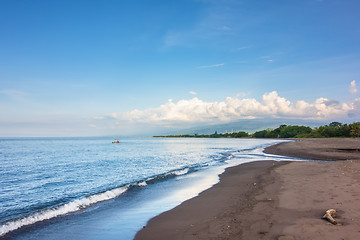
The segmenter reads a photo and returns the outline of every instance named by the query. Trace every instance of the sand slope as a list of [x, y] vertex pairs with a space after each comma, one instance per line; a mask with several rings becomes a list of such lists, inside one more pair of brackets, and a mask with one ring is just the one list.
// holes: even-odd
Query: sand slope
[[[275, 171], [278, 175], [278, 180], [281, 181], [281, 188], [277, 195], [277, 202], [275, 207], [272, 211], [270, 218], [273, 223], [274, 227], [281, 226], [279, 230], [271, 230], [269, 234], [276, 236], [276, 233], [280, 235], [287, 235], [291, 236], [295, 239], [360, 239], [360, 161], [348, 161], [320, 162], [297, 162], [284, 166], [279, 167]], [[337, 209], [338, 215], [337, 219], [339, 225], [333, 225], [319, 218], [324, 214], [325, 210], [331, 208]]]

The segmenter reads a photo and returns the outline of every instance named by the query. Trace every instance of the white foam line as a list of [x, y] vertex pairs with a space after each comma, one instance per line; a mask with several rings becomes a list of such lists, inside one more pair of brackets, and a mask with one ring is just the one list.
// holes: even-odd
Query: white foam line
[[187, 174], [189, 172], [189, 168], [186, 168], [182, 170], [178, 170], [173, 173], [178, 176], [179, 176]]
[[138, 183], [138, 186], [143, 187], [147, 186], [147, 185], [146, 181], [141, 181], [143, 182]]
[[128, 190], [128, 186], [122, 187], [111, 190], [81, 199], [76, 200], [72, 202], [56, 207], [46, 210], [38, 212], [26, 217], [13, 221], [8, 222], [0, 226], [0, 236], [2, 236], [9, 232], [17, 229], [27, 225], [34, 224], [34, 223], [54, 218], [58, 216], [64, 215], [70, 213], [83, 209], [93, 204], [103, 201], [109, 200], [114, 198], [120, 195]]

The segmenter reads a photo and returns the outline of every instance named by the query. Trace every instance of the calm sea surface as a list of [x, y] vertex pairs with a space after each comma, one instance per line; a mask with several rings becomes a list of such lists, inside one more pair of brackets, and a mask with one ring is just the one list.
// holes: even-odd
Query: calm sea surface
[[[257, 139], [218, 139], [132, 138], [120, 139], [120, 143], [112, 143], [113, 139], [103, 138], [23, 138], [19, 139], [0, 139], [0, 236], [7, 237], [11, 235], [11, 239], [70, 239], [75, 236], [79, 239], [131, 239], [139, 228], [150, 218], [161, 212], [169, 209], [218, 182], [218, 175], [227, 167], [245, 162], [261, 160], [281, 160], [281, 158], [261, 153], [263, 148], [280, 141]], [[89, 234], [92, 225], [97, 226], [96, 232]]]

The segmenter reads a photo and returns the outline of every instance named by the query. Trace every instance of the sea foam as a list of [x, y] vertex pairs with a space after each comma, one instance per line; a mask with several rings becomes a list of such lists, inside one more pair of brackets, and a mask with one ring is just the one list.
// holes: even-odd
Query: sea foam
[[96, 203], [112, 199], [119, 196], [128, 190], [129, 186], [121, 187], [87, 197], [81, 199], [75, 200], [66, 204], [38, 212], [23, 218], [7, 222], [0, 226], [0, 236], [2, 236], [9, 232], [17, 229], [24, 226], [34, 224], [34, 223], [54, 218], [59, 216], [78, 211]]
[[179, 176], [187, 174], [189, 172], [189, 168], [185, 168], [185, 169], [178, 170], [173, 172], [176, 176]]

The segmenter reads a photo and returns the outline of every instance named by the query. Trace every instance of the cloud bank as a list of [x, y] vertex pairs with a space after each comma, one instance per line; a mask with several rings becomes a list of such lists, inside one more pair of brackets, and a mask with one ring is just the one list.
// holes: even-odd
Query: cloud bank
[[135, 110], [125, 113], [111, 114], [107, 116], [120, 121], [125, 121], [133, 123], [143, 123], [167, 126], [175, 126], [179, 124], [212, 123], [219, 123], [228, 122], [241, 119], [274, 118], [305, 119], [320, 120], [346, 118], [350, 116], [358, 115], [360, 111], [360, 98], [356, 99], [350, 103], [343, 103], [325, 98], [319, 98], [311, 103], [302, 100], [293, 102], [279, 96], [276, 91], [263, 94], [261, 102], [253, 98], [227, 97], [224, 101], [218, 102], [206, 102], [196, 97], [186, 100], [182, 100], [175, 102], [171, 99], [158, 107], [141, 110]]

